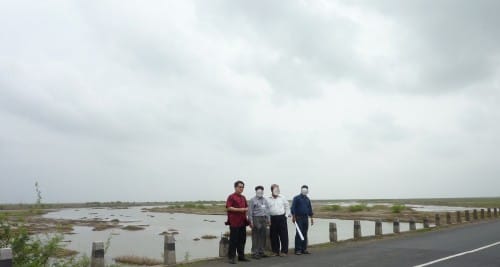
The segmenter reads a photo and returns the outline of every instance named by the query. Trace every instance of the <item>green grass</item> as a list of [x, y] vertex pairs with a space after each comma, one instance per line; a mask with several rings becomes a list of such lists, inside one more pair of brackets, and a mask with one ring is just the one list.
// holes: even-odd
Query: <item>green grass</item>
[[406, 207], [405, 205], [395, 204], [397, 205], [393, 205], [391, 208], [392, 213], [400, 213], [407, 208]]
[[339, 205], [325, 205], [327, 206], [322, 206], [321, 209], [323, 211], [332, 211], [334, 212], [339, 211], [341, 210], [341, 206]]
[[356, 205], [352, 205], [348, 207], [349, 212], [358, 212], [366, 210], [368, 210], [367, 206], [365, 205], [367, 204], [358, 204]]

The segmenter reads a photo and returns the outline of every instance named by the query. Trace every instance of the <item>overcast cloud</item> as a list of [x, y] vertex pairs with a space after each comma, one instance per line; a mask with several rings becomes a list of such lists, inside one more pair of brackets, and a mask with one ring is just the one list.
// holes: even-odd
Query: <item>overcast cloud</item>
[[238, 178], [247, 183], [246, 194], [251, 196], [255, 185], [281, 184], [283, 195], [291, 197], [306, 183], [313, 199], [498, 196], [499, 180], [500, 116], [500, 2], [496, 1], [201, 1], [1, 1], [0, 9], [0, 202], [35, 202], [34, 183], [39, 181], [45, 202], [117, 201], [222, 200], [233, 191], [232, 184]]

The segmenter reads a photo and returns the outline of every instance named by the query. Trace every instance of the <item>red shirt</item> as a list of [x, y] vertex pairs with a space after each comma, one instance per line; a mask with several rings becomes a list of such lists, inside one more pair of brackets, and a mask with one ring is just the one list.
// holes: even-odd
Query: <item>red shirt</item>
[[[246, 212], [241, 212], [227, 211], [229, 225], [232, 227], [239, 227], [246, 226], [247, 224], [247, 219]], [[232, 193], [234, 194], [229, 195], [226, 202], [226, 208], [232, 207], [237, 208], [246, 208], [248, 207], [246, 199], [244, 196], [236, 193]]]

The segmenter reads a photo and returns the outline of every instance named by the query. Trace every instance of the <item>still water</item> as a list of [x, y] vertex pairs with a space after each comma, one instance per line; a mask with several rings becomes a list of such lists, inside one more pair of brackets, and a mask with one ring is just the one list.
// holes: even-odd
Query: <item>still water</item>
[[[100, 231], [92, 231], [92, 227], [75, 226], [73, 235], [65, 235], [64, 239], [68, 248], [90, 256], [92, 241], [107, 241], [110, 237], [110, 246], [106, 254], [107, 262], [111, 262], [113, 257], [130, 255], [153, 258], [162, 260], [164, 239], [162, 232], [174, 229], [180, 233], [175, 235], [176, 243], [176, 257], [178, 262], [189, 260], [214, 257], [218, 257], [219, 237], [229, 229], [224, 224], [226, 215], [200, 215], [177, 213], [163, 213], [143, 212], [141, 207], [132, 207], [128, 209], [64, 209], [47, 214], [43, 217], [63, 219], [80, 219], [84, 218], [91, 219], [97, 218], [108, 221], [118, 219], [121, 225], [144, 225], [146, 230], [134, 231], [128, 231], [117, 228]], [[353, 238], [353, 220], [315, 219], [315, 224], [309, 228], [309, 244], [315, 244], [329, 242], [329, 222], [337, 223], [338, 240], [343, 240]], [[361, 221], [362, 236], [369, 236], [374, 235], [374, 221]], [[289, 219], [289, 239], [290, 247], [294, 246], [295, 227]], [[383, 234], [392, 233], [392, 223], [382, 223]], [[401, 231], [409, 231], [408, 223], [400, 223]], [[251, 246], [251, 239], [249, 235], [245, 250], [249, 253]], [[204, 235], [215, 235], [218, 239], [200, 239]], [[422, 224], [417, 224], [417, 229], [422, 228]], [[192, 240], [200, 237], [199, 241]]]

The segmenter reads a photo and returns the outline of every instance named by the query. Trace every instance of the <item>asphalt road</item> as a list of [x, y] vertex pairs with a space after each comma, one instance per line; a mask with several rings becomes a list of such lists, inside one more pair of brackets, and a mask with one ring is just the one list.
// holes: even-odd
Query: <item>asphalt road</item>
[[368, 266], [431, 266], [436, 267], [451, 266], [455, 267], [488, 266], [500, 266], [500, 220], [490, 220], [419, 233], [406, 234], [399, 237], [355, 242], [348, 242], [332, 247], [311, 249], [311, 255], [290, 255], [286, 257], [273, 257], [230, 265], [224, 261], [211, 262], [205, 266], [243, 266], [247, 267], [254, 266], [272, 267], [285, 266], [342, 266], [357, 267]]

